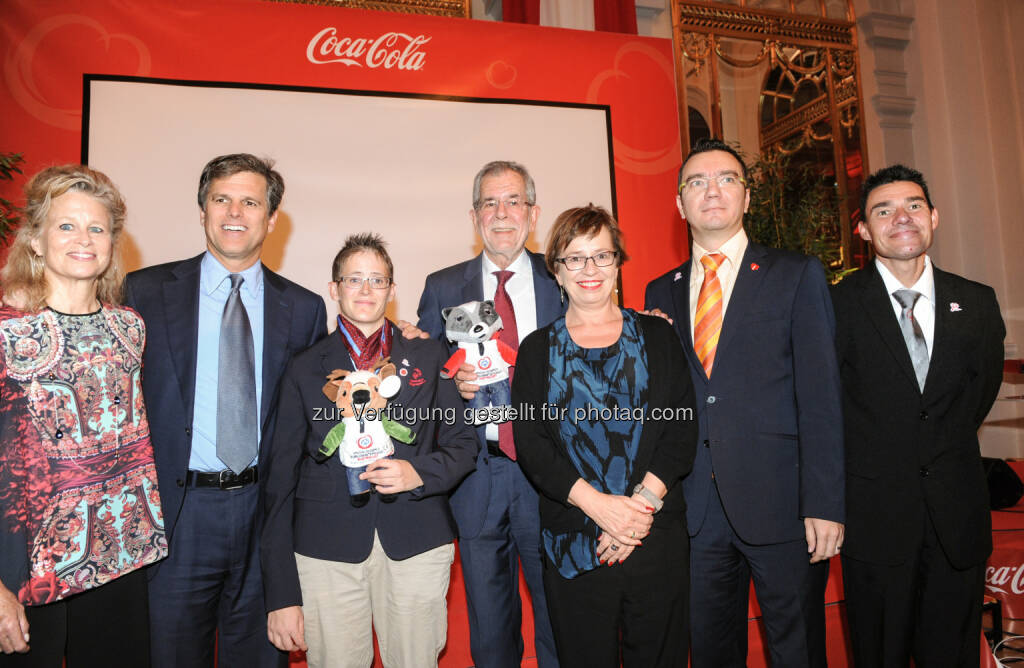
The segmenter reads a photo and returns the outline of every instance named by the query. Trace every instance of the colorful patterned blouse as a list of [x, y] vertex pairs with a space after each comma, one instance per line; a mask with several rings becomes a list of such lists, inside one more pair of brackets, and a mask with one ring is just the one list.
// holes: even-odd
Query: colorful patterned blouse
[[141, 359], [146, 332], [140, 316], [129, 308], [105, 306], [93, 314], [68, 315], [49, 310], [34, 314], [0, 307], [0, 579], [26, 606], [48, 603], [94, 588], [164, 557], [167, 550], [148, 423], [141, 391]]
[[[643, 421], [624, 418], [638, 409], [642, 415], [647, 413], [649, 370], [644, 340], [635, 311], [623, 309], [622, 331], [618, 340], [606, 348], [581, 348], [571, 338], [563, 316], [552, 323], [549, 341], [549, 367], [548, 405], [564, 407], [571, 418], [559, 421], [559, 432], [565, 450], [581, 477], [600, 492], [617, 495], [627, 495], [643, 429]], [[542, 527], [542, 542], [548, 558], [564, 578], [572, 578], [601, 566], [596, 550], [601, 530], [591, 518], [585, 517], [583, 530], [557, 531]]]

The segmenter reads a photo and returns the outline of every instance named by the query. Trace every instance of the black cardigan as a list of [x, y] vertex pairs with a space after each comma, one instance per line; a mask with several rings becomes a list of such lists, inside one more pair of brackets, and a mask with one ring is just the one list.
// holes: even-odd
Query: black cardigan
[[[685, 528], [685, 502], [679, 481], [689, 473], [693, 464], [698, 436], [694, 392], [685, 357], [676, 333], [668, 322], [658, 317], [638, 315], [638, 324], [643, 337], [649, 370], [648, 404], [633, 474], [627, 495], [649, 470], [668, 487], [664, 508], [654, 516], [654, 527], [666, 522], [682, 522]], [[557, 421], [546, 418], [542, 408], [548, 397], [548, 368], [549, 340], [552, 324], [532, 332], [520, 345], [512, 388], [512, 406], [521, 412], [515, 421], [514, 430], [518, 461], [526, 476], [541, 493], [539, 504], [541, 523], [544, 528], [563, 530], [583, 529], [585, 514], [568, 502], [569, 491], [581, 476], [565, 451]], [[652, 412], [689, 408], [690, 419], [652, 419]]]

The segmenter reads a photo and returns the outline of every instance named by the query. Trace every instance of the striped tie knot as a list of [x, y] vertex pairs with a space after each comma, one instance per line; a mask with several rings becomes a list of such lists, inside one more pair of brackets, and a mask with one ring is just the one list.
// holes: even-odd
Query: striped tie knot
[[726, 258], [725, 254], [719, 253], [707, 253], [700, 260], [706, 272], [717, 272]]

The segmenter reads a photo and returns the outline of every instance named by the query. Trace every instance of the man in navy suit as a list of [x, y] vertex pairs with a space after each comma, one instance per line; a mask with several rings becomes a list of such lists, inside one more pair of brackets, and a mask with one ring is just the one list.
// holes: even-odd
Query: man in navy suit
[[876, 258], [869, 266], [848, 276], [833, 289], [847, 452], [847, 540], [842, 557], [851, 645], [856, 666], [909, 666], [912, 658], [918, 666], [978, 666], [985, 564], [992, 548], [988, 488], [980, 456], [977, 432], [995, 399], [1002, 380], [1004, 323], [992, 288], [940, 270], [927, 255], [939, 217], [921, 172], [898, 164], [873, 173], [862, 185], [860, 235], [873, 246]]
[[[538, 667], [557, 667], [557, 658], [543, 589], [538, 496], [516, 463], [499, 446], [499, 426], [490, 423], [478, 430], [482, 445], [475, 469], [452, 495], [451, 504], [459, 530], [459, 549], [466, 589], [472, 657], [477, 668], [519, 668], [524, 648], [521, 632], [522, 610], [518, 587], [520, 562], [532, 598]], [[483, 242], [484, 252], [472, 259], [428, 275], [418, 308], [419, 328], [446, 344], [441, 309], [473, 300], [494, 299], [499, 287], [497, 272], [513, 272], [504, 285], [512, 304], [519, 341], [538, 327], [547, 325], [563, 313], [558, 285], [546, 269], [543, 256], [524, 249], [527, 239], [535, 228], [539, 213], [534, 182], [523, 165], [497, 160], [484, 166], [475, 176], [470, 217]], [[478, 387], [465, 381], [476, 379], [465, 365], [459, 376], [463, 398], [471, 398]]]
[[648, 284], [645, 307], [665, 312], [672, 319], [686, 351], [697, 397], [700, 444], [692, 473], [683, 481], [691, 543], [691, 647], [693, 668], [745, 666], [746, 605], [751, 574], [763, 616], [772, 665], [799, 668], [809, 665], [804, 591], [811, 583], [809, 563], [825, 560], [837, 553], [843, 540], [844, 480], [839, 381], [834, 344], [834, 316], [821, 263], [802, 255], [750, 244], [743, 229], [743, 216], [749, 204], [746, 169], [736, 151], [719, 140], [704, 140], [696, 145], [680, 169], [678, 209], [690, 226], [693, 247], [690, 260]]
[[[285, 666], [288, 657], [268, 642], [259, 557], [261, 471], [267, 458], [266, 446], [273, 431], [279, 379], [290, 356], [316, 342], [326, 332], [326, 312], [323, 298], [275, 274], [260, 263], [262, 244], [275, 225], [285, 184], [270, 162], [246, 153], [216, 157], [205, 166], [199, 181], [200, 222], [206, 234], [206, 252], [191, 259], [147, 268], [128, 275], [125, 286], [125, 303], [140, 312], [147, 325], [143, 386], [149, 415], [170, 555], [155, 571], [149, 584], [153, 665], [161, 668], [213, 667], [216, 640], [218, 668]], [[234, 467], [222, 460], [218, 443], [218, 401], [237, 379], [219, 377], [221, 356], [230, 357], [225, 348], [242, 346], [242, 340], [221, 341], [222, 319], [229, 301], [242, 303], [249, 330], [243, 348], [252, 345], [253, 379], [241, 379], [255, 389], [255, 405], [241, 406], [254, 416], [255, 443], [243, 444], [246, 461]]]

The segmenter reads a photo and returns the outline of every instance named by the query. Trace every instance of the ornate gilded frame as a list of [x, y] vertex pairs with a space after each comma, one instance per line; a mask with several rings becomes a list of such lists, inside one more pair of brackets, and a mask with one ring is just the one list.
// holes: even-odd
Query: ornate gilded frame
[[326, 6], [333, 6], [428, 15], [470, 18], [470, 0], [267, 0], [273, 2], [282, 2]]
[[[826, 92], [821, 98], [762, 129], [760, 150], [779, 145], [780, 139], [792, 136], [795, 129], [810, 133], [813, 125], [829, 119], [831, 134], [826, 136], [808, 135], [812, 139], [821, 140], [831, 137], [839, 193], [840, 221], [849, 221], [851, 216], [846, 168], [847, 150], [841, 134], [857, 132], [864, 173], [867, 173], [866, 139], [856, 29], [851, 1], [846, 0], [846, 19], [826, 18], [825, 0], [818, 0], [819, 16], [744, 6], [751, 0], [738, 0], [739, 4], [728, 4], [703, 0], [672, 0], [673, 33], [681, 140], [684, 146], [690, 146], [687, 95], [687, 76], [706, 67], [710, 78], [711, 135], [722, 138], [722, 102], [719, 81], [719, 61], [738, 67], [754, 67], [769, 58], [772, 66], [786, 59], [783, 47], [814, 47], [826, 55], [821, 69], [826, 75]], [[741, 61], [733, 59], [721, 50], [722, 37], [762, 43], [760, 53], [752, 59]], [[844, 268], [852, 267], [852, 229], [848, 223], [840, 226]], [[788, 0], [792, 11], [797, 0]], [[788, 67], [799, 70], [795, 63], [787, 63]]]

